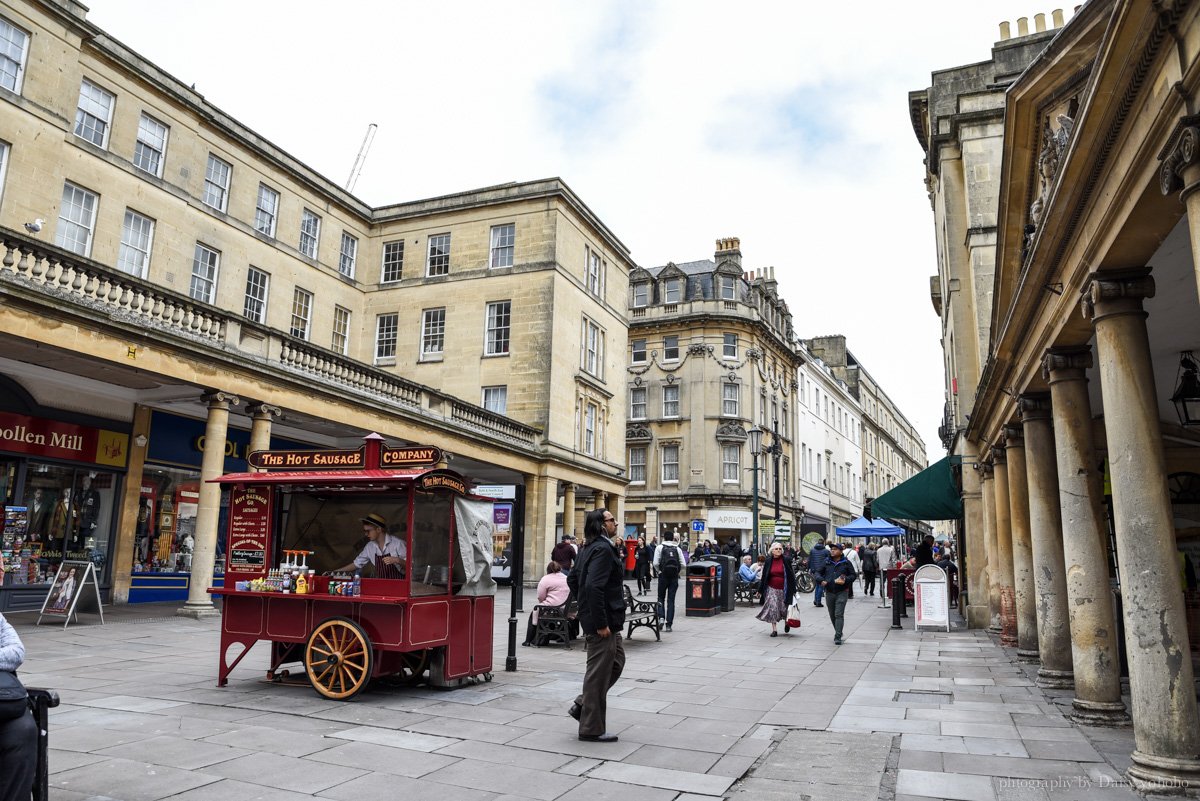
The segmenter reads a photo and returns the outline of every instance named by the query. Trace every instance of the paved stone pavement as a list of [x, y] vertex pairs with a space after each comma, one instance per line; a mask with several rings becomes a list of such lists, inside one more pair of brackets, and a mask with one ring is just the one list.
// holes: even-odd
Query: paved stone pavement
[[609, 695], [609, 728], [621, 736], [618, 744], [581, 743], [565, 710], [582, 683], [583, 648], [518, 648], [519, 671], [504, 672], [509, 593], [498, 597], [495, 680], [451, 691], [373, 686], [350, 703], [326, 701], [309, 688], [265, 684], [266, 645], [246, 658], [225, 688], [215, 688], [218, 621], [175, 618], [170, 606], [112, 608], [103, 627], [90, 615], [80, 625], [34, 627], [28, 613], [9, 616], [27, 644], [26, 684], [57, 688], [63, 704], [51, 713], [51, 799], [290, 801], [296, 799], [503, 799], [661, 801], [730, 798], [848, 801], [954, 799], [965, 801], [1048, 801], [1137, 799], [1120, 777], [1132, 748], [1132, 732], [1075, 727], [1061, 715], [1070, 694], [1048, 695], [985, 632], [933, 631], [890, 631], [891, 614], [873, 599], [857, 598], [847, 608], [846, 644], [834, 647], [826, 611], [806, 604], [802, 630], [771, 639], [748, 605], [714, 618], [687, 618], [681, 613], [660, 643], [644, 628], [626, 643], [627, 671]]

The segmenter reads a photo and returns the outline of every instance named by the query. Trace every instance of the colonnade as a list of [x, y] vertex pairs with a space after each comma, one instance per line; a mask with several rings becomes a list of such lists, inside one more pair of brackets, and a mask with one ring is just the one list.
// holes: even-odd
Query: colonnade
[[[1004, 595], [1014, 591], [1017, 657], [1039, 663], [1038, 686], [1074, 689], [1072, 717], [1080, 723], [1127, 726], [1131, 718], [1122, 701], [1116, 615], [1109, 573], [1109, 552], [1100, 459], [1095, 446], [1086, 372], [1094, 363], [1088, 347], [1048, 348], [1040, 364], [1050, 391], [1019, 396], [998, 444], [978, 463], [987, 559], [987, 613], [994, 626], [1000, 621]], [[1154, 295], [1154, 284], [1148, 269], [1093, 275], [1084, 294], [1084, 312], [1093, 325], [1110, 477], [1135, 743], [1129, 775], [1136, 783], [1200, 783], [1200, 725], [1176, 553], [1173, 521], [1143, 300]]]

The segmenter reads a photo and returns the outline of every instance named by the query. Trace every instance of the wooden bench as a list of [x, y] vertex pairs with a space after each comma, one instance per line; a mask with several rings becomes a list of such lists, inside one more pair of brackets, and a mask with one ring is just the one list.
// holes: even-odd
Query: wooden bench
[[635, 628], [642, 627], [649, 627], [654, 633], [657, 641], [661, 641], [660, 630], [660, 622], [656, 603], [651, 601], [640, 601], [636, 600], [628, 586], [623, 586], [626, 609], [626, 618], [627, 628], [626, 639], [630, 639]]
[[759, 582], [750, 583], [735, 577], [733, 589], [735, 602], [759, 603], [760, 587]]
[[532, 644], [537, 647], [554, 642], [558, 642], [571, 649], [571, 630], [577, 616], [578, 602], [569, 600], [558, 606], [536, 605], [535, 609], [537, 613], [537, 619]]

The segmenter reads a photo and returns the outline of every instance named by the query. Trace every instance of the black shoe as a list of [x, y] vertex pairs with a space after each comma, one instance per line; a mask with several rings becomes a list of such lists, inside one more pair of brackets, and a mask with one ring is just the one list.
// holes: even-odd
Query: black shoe
[[786, 623], [785, 624], [784, 629], [784, 633], [786, 634], [790, 632], [790, 625]]
[[822, 607], [825, 606], [821, 603], [814, 603], [814, 606], [817, 607]]
[[582, 741], [601, 742], [617, 742], [619, 738], [616, 734], [605, 733], [597, 735], [579, 735], [578, 739]]
[[776, 637], [778, 636], [778, 632], [776, 631], [772, 631], [769, 636], [772, 637]]
[[839, 645], [843, 644], [843, 642], [841, 638], [836, 638], [835, 637], [834, 642], [835, 645]]
[[573, 702], [570, 708], [569, 707], [568, 713], [571, 717], [578, 721], [580, 719], [582, 710], [579, 704]]
[[532, 643], [527, 641], [522, 643], [522, 646], [527, 647], [531, 647]]
[[671, 632], [672, 630], [672, 626], [671, 624], [667, 624], [665, 628], [666, 632]]

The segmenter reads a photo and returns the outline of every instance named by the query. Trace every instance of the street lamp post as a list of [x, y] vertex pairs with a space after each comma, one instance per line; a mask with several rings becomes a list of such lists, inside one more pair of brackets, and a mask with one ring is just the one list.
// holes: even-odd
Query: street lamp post
[[762, 447], [763, 430], [754, 425], [748, 431], [750, 451], [752, 458], [752, 536], [751, 540], [755, 558], [760, 553], [759, 542], [759, 505], [758, 460]]
[[779, 468], [782, 449], [778, 431], [778, 419], [773, 420], [773, 427], [772, 432], [773, 436], [772, 445], [766, 450], [773, 456], [774, 466], [774, 516], [777, 525], [780, 518], [780, 472]]

